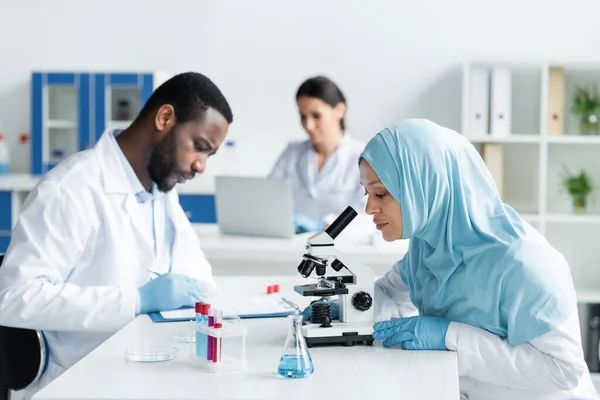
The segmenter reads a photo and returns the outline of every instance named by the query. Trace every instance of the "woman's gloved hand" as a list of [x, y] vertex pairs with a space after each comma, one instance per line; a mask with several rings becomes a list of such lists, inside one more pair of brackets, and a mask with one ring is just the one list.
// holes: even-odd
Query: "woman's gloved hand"
[[385, 339], [383, 346], [390, 347], [400, 344], [403, 349], [412, 350], [447, 350], [445, 343], [445, 339], [450, 321], [436, 316], [416, 316], [412, 317], [401, 318], [377, 323], [374, 326], [374, 332], [372, 336], [374, 340]]
[[294, 214], [294, 222], [295, 228], [297, 233], [312, 232], [319, 232], [324, 230], [325, 225], [323, 219], [313, 218], [309, 217], [303, 214]]
[[330, 306], [330, 310], [331, 320], [339, 319], [339, 300], [327, 301], [322, 300], [318, 300], [311, 303], [311, 305], [305, 308], [302, 313], [303, 317], [303, 321], [307, 321], [310, 319], [312, 307], [315, 304], [323, 304], [328, 303]]
[[144, 314], [149, 312], [174, 310], [186, 306], [194, 306], [197, 301], [203, 301], [200, 288], [196, 280], [183, 275], [169, 273], [160, 276], [150, 281], [138, 289], [140, 296], [141, 307], [140, 313]]

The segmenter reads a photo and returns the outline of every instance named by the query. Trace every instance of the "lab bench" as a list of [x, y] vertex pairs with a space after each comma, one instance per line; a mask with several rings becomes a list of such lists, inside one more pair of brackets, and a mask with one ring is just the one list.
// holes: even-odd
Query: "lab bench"
[[[249, 329], [246, 344], [247, 371], [226, 373], [210, 373], [190, 367], [188, 359], [191, 343], [174, 343], [169, 338], [186, 323], [154, 323], [143, 314], [119, 331], [76, 364], [72, 368], [34, 396], [33, 400], [101, 399], [110, 400], [147, 400], [170, 399], [177, 400], [228, 399], [325, 399], [342, 398], [346, 400], [359, 399], [388, 398], [390, 393], [402, 392], [402, 398], [437, 399], [459, 399], [459, 383], [457, 357], [455, 352], [425, 351], [411, 352], [383, 347], [380, 341], [371, 346], [366, 345], [315, 347], [309, 350], [316, 370], [308, 379], [286, 379], [278, 376], [277, 369], [287, 336], [289, 321], [285, 318], [245, 319], [240, 322]], [[239, 277], [218, 277], [216, 279], [222, 295], [237, 297], [262, 293], [267, 285], [279, 282], [282, 295], [301, 306], [307, 305], [311, 298], [302, 297], [293, 291], [293, 285], [304, 281], [297, 278], [272, 276], [266, 277], [243, 276]], [[134, 345], [159, 345], [176, 347], [178, 351], [175, 360], [150, 364], [127, 362], [124, 357], [125, 350]], [[358, 381], [355, 385], [345, 382], [349, 377]]]

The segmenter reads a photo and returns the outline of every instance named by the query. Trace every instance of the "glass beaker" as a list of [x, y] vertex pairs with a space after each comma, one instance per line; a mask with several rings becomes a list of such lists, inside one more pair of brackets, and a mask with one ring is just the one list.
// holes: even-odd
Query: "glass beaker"
[[285, 345], [283, 354], [280, 360], [278, 368], [278, 374], [286, 378], [305, 378], [311, 376], [314, 371], [314, 366], [305, 341], [301, 331], [302, 325], [302, 314], [297, 314], [286, 317], [291, 321]]

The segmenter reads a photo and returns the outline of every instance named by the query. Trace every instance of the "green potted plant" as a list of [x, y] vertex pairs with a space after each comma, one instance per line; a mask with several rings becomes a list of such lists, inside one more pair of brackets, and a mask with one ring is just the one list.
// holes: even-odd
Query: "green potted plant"
[[583, 169], [576, 175], [571, 173], [567, 168], [563, 166], [562, 185], [571, 197], [574, 213], [586, 213], [588, 197], [593, 189], [592, 181], [587, 173]]
[[584, 135], [596, 134], [600, 134], [600, 97], [598, 94], [597, 88], [594, 84], [593, 86], [583, 87], [577, 87], [574, 96], [571, 111], [579, 117], [579, 121], [580, 133]]

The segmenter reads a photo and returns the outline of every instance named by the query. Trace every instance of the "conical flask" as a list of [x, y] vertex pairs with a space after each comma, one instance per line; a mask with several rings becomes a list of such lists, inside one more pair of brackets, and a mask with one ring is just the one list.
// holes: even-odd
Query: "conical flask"
[[314, 367], [304, 338], [301, 331], [302, 323], [302, 314], [292, 315], [287, 317], [290, 324], [289, 329], [283, 353], [279, 363], [278, 374], [286, 378], [305, 378], [311, 376], [314, 371]]

